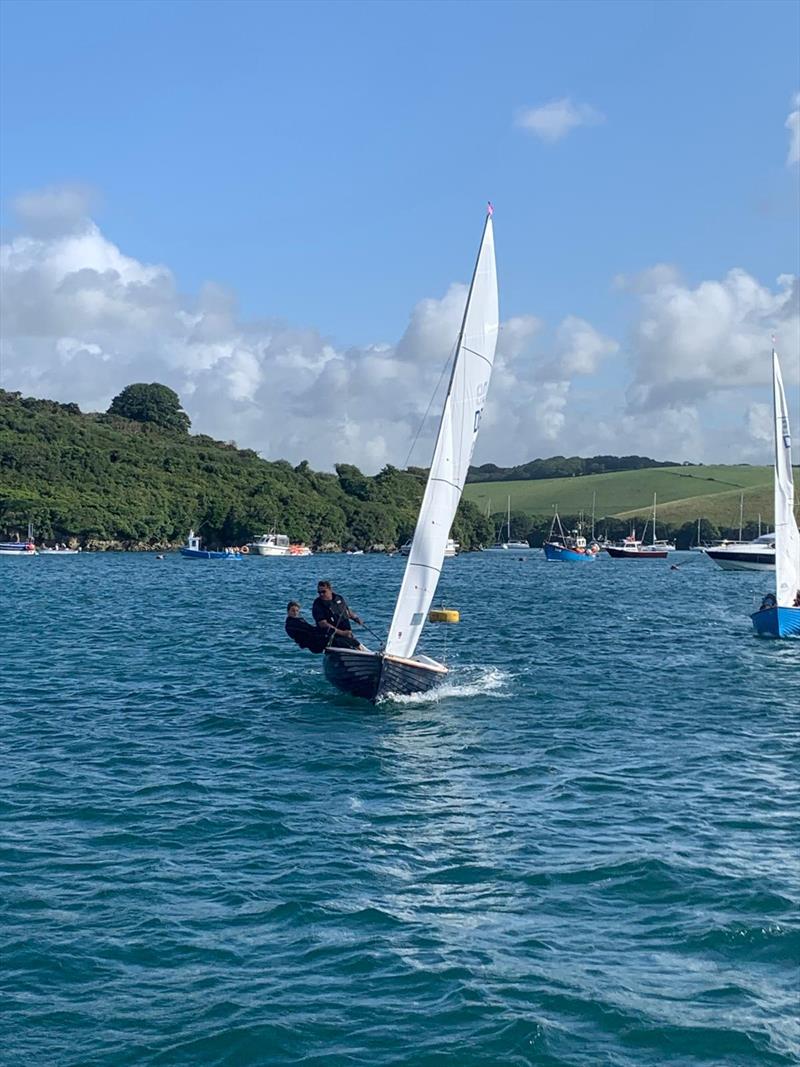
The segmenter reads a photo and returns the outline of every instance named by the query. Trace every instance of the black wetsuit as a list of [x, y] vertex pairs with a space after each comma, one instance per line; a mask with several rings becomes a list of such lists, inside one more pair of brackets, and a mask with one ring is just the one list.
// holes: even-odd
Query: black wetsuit
[[302, 618], [289, 616], [286, 620], [285, 625], [286, 632], [301, 648], [309, 650], [316, 654], [322, 653], [328, 641], [327, 634], [320, 628], [311, 624]]
[[[349, 616], [349, 609], [347, 603], [340, 594], [334, 593], [332, 600], [328, 601], [319, 596], [314, 601], [312, 607], [312, 614], [316, 622], [327, 621], [340, 630], [352, 631]], [[331, 641], [332, 645], [339, 647], [358, 647], [359, 643], [351, 631], [347, 636], [335, 635]], [[330, 632], [327, 628], [319, 627], [320, 632], [328, 639]]]

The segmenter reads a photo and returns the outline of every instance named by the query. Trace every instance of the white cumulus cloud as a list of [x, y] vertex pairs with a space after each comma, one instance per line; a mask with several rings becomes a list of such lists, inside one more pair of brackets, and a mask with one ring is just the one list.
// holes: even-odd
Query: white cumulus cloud
[[789, 148], [786, 162], [787, 166], [800, 163], [800, 92], [794, 94], [791, 104], [792, 109], [789, 114], [785, 123], [785, 127], [789, 132]]
[[[406, 330], [398, 340], [345, 348], [314, 328], [300, 328], [276, 319], [244, 320], [233, 291], [209, 282], [190, 298], [182, 296], [169, 266], [140, 262], [117, 247], [86, 214], [88, 201], [78, 192], [53, 190], [20, 198], [20, 231], [0, 247], [3, 315], [0, 321], [0, 383], [5, 388], [102, 411], [127, 383], [161, 381], [178, 392], [196, 431], [296, 463], [305, 458], [317, 469], [330, 469], [335, 462], [353, 462], [371, 473], [385, 464], [428, 463], [447, 376], [443, 373], [455, 342], [468, 289], [462, 281], [451, 284], [441, 295], [420, 300], [411, 310]], [[660, 458], [769, 461], [769, 441], [760, 435], [760, 406], [768, 401], [770, 331], [776, 330], [794, 419], [800, 366], [797, 278], [784, 276], [770, 289], [741, 269], [691, 287], [674, 268], [661, 264], [615, 284], [627, 292], [634, 308], [630, 338], [624, 346], [575, 313], [551, 325], [535, 314], [518, 314], [502, 322], [493, 377], [475, 462], [520, 463], [542, 455], [640, 452]], [[409, 458], [409, 448], [422, 426], [418, 442]]]
[[771, 444], [773, 439], [772, 409], [765, 403], [753, 403], [748, 406], [746, 414], [746, 427], [748, 435], [754, 442]]
[[634, 376], [628, 395], [631, 410], [654, 410], [700, 403], [713, 395], [761, 384], [767, 379], [772, 332], [777, 331], [779, 348], [784, 351], [787, 373], [792, 381], [797, 381], [797, 355], [800, 350], [800, 289], [797, 276], [784, 275], [778, 278], [775, 291], [763, 285], [742, 269], [733, 269], [721, 280], [703, 281], [694, 288], [663, 272], [649, 273], [650, 285], [641, 291], [639, 312], [632, 339]]
[[553, 143], [561, 139], [574, 129], [586, 125], [596, 125], [605, 121], [605, 116], [599, 111], [587, 104], [575, 103], [568, 96], [534, 107], [526, 107], [519, 110], [514, 121], [516, 125], [546, 142]]

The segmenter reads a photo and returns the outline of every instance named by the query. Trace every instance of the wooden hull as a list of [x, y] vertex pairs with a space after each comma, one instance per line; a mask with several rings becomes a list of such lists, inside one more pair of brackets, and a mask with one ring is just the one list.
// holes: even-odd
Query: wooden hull
[[342, 691], [373, 702], [386, 695], [409, 695], [425, 692], [440, 684], [448, 674], [447, 669], [433, 661], [426, 663], [377, 653], [331, 647], [324, 651], [324, 673], [329, 682]]

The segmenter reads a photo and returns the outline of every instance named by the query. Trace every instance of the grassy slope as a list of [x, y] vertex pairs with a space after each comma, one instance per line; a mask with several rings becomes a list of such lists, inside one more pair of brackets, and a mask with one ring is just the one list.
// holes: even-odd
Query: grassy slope
[[772, 520], [772, 468], [744, 466], [698, 466], [659, 468], [571, 478], [467, 484], [464, 496], [485, 510], [490, 500], [492, 513], [503, 512], [509, 493], [513, 511], [534, 516], [551, 515], [554, 503], [563, 514], [591, 513], [593, 496], [596, 492], [595, 514], [598, 518], [604, 516], [626, 517], [632, 514], [645, 513], [652, 507], [653, 492], [658, 495], [658, 515], [664, 521], [682, 523], [699, 517], [732, 524], [738, 523], [740, 493], [744, 491], [744, 519], [756, 521], [760, 512], [765, 523]]

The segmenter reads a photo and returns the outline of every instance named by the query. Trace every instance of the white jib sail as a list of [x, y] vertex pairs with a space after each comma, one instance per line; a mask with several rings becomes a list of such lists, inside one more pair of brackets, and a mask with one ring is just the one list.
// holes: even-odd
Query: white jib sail
[[387, 640], [386, 653], [402, 657], [411, 657], [416, 647], [436, 589], [451, 528], [463, 489], [477, 436], [494, 360], [499, 323], [498, 294], [492, 219], [490, 213], [486, 220], [476, 266], [467, 300], [462, 327], [429, 474], [413, 538], [413, 542]]
[[777, 353], [773, 349], [773, 380], [775, 445], [774, 504], [776, 574], [776, 596], [778, 605], [782, 607], [792, 606], [800, 587], [800, 538], [794, 512], [794, 493], [791, 457], [791, 438], [788, 412]]

